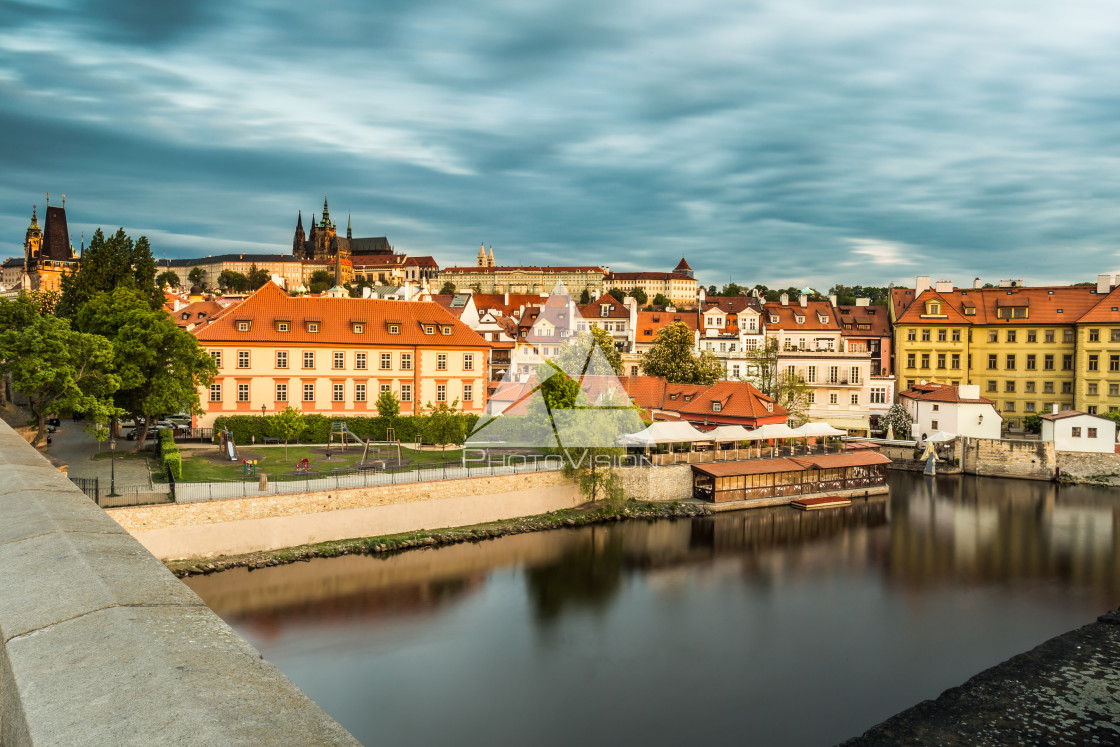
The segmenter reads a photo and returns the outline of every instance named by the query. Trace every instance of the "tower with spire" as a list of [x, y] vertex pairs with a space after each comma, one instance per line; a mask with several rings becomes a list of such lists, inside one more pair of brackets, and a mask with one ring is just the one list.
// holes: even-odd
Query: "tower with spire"
[[61, 278], [64, 274], [77, 271], [81, 263], [74, 250], [68, 229], [65, 207], [49, 205], [49, 194], [42, 227], [40, 227], [37, 215], [37, 206], [33, 205], [32, 217], [25, 235], [24, 249], [25, 253], [25, 289], [60, 290]]

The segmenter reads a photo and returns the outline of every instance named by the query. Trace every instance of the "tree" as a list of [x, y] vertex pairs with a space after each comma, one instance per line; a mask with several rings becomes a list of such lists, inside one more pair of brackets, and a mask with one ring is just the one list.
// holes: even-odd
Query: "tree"
[[694, 352], [694, 338], [692, 330], [682, 322], [675, 322], [661, 329], [649, 351], [642, 356], [641, 367], [643, 374], [653, 376], [662, 376], [672, 383], [680, 383], [709, 385], [724, 378], [724, 368], [718, 359], [706, 350], [698, 355]]
[[380, 395], [376, 402], [376, 406], [378, 411], [378, 415], [382, 417], [396, 417], [400, 411], [400, 401], [396, 395], [390, 390], [384, 390]]
[[197, 286], [204, 289], [206, 281], [206, 271], [198, 267], [194, 267], [188, 274], [188, 280], [193, 286]]
[[706, 295], [710, 296], [714, 296], [718, 295], [717, 288], [715, 285], [709, 285], [706, 291]]
[[797, 427], [808, 421], [809, 397], [810, 388], [803, 378], [796, 374], [784, 373], [778, 373], [775, 390], [772, 396], [779, 405], [788, 411], [789, 415], [787, 419], [792, 427]]
[[463, 420], [458, 412], [459, 399], [455, 399], [450, 405], [446, 402], [440, 402], [435, 407], [429, 401], [426, 406], [429, 412], [424, 428], [424, 435], [434, 444], [441, 445], [445, 451], [448, 443], [461, 443], [465, 437]]
[[580, 296], [579, 301], [579, 305], [588, 305], [591, 301], [590, 294], [588, 289], [584, 288]]
[[233, 270], [225, 269], [219, 274], [218, 281], [219, 288], [225, 291], [243, 292], [248, 289], [248, 278], [242, 273]]
[[1042, 426], [1042, 418], [1035, 414], [1025, 415], [1022, 422], [1024, 428], [1027, 432], [1037, 434], [1041, 432]]
[[606, 293], [616, 299], [619, 303], [623, 303], [626, 296], [626, 294], [622, 289], [618, 288], [613, 288], [609, 290]]
[[161, 288], [169, 287], [174, 288], [180, 286], [180, 277], [173, 271], [169, 270], [161, 273], [156, 277], [156, 283]]
[[276, 436], [284, 440], [285, 450], [285, 461], [288, 457], [287, 446], [290, 440], [298, 437], [307, 427], [306, 419], [301, 411], [288, 404], [285, 409], [272, 417], [272, 429]]
[[657, 293], [654, 298], [652, 302], [653, 306], [658, 307], [663, 307], [671, 305], [671, 300], [661, 293]]
[[147, 309], [144, 297], [137, 291], [125, 289], [112, 293], [98, 293], [80, 309], [77, 322], [79, 330], [107, 338], [112, 344], [115, 372], [120, 378], [120, 386], [114, 396], [117, 407], [136, 418], [143, 417], [144, 423], [138, 427], [136, 452], [142, 448], [153, 415], [168, 412], [201, 413], [199, 387], [209, 387], [218, 371], [215, 363], [193, 335], [179, 328], [165, 311]]
[[730, 282], [724, 285], [719, 295], [724, 296], [738, 296], [744, 289], [734, 282]]
[[443, 284], [439, 292], [440, 295], [447, 295], [454, 294], [457, 289], [455, 284], [450, 280], [446, 280]]
[[644, 289], [644, 288], [637, 287], [630, 291], [629, 295], [635, 299], [638, 302], [639, 306], [645, 306], [648, 302], [648, 296]]
[[165, 300], [164, 293], [156, 283], [156, 268], [147, 237], [142, 236], [134, 242], [121, 228], [112, 236], [107, 239], [98, 227], [84, 253], [79, 271], [61, 276], [61, 295], [56, 313], [60, 316], [73, 320], [86, 302], [98, 293], [128, 288], [138, 292], [152, 310], [160, 309]]
[[321, 269], [313, 272], [309, 279], [309, 291], [313, 293], [321, 293], [329, 289], [334, 286], [334, 278], [332, 274], [326, 270]]
[[764, 394], [773, 398], [777, 399], [776, 394], [778, 390], [778, 340], [774, 337], [766, 337], [758, 347], [746, 351], [747, 370], [751, 373], [752, 383]]
[[271, 276], [268, 270], [263, 268], [259, 268], [253, 263], [247, 276], [246, 277], [248, 290], [257, 290], [270, 281]]
[[[581, 331], [562, 348], [560, 354], [551, 358], [561, 370], [593, 375], [621, 374], [623, 366], [621, 357], [610, 334], [593, 322], [589, 331]], [[597, 346], [601, 356], [592, 354], [592, 345]]]
[[902, 404], [893, 404], [883, 418], [881, 423], [888, 432], [893, 431], [894, 439], [903, 440], [910, 440], [912, 437], [912, 426], [913, 420], [910, 414]]
[[35, 417], [38, 432], [31, 444], [36, 447], [47, 433], [45, 421], [47, 413], [61, 411], [90, 413], [98, 420], [105, 420], [113, 410], [111, 396], [120, 383], [113, 373], [113, 346], [100, 336], [73, 331], [68, 320], [38, 313], [32, 300], [21, 298], [14, 300], [0, 299], [0, 373], [11, 376], [13, 388], [27, 396], [30, 410]]

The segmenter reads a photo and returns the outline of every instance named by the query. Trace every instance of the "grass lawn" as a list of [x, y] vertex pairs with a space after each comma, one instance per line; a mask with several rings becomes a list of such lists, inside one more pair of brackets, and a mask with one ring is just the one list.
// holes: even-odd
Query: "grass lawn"
[[[333, 450], [329, 461], [324, 453], [325, 445], [295, 445], [287, 447], [287, 457], [283, 447], [238, 446], [239, 459], [251, 453], [257, 460], [257, 473], [267, 473], [270, 480], [280, 481], [302, 479], [304, 477], [287, 474], [295, 471], [297, 465], [303, 457], [309, 459], [312, 478], [330, 475], [333, 469], [356, 468], [361, 460], [362, 448], [350, 447], [344, 452]], [[221, 452], [215, 447], [182, 451], [182, 482], [203, 482], [237, 480], [244, 476], [244, 468], [240, 461], [215, 463], [211, 460]], [[412, 461], [400, 471], [412, 469], [421, 464], [428, 465], [447, 463], [460, 464], [461, 449], [419, 451], [402, 446], [401, 458]], [[166, 481], [166, 476], [153, 473], [152, 478], [156, 481]], [[388, 449], [382, 449], [381, 456], [389, 454]], [[393, 448], [392, 457], [397, 452]]]

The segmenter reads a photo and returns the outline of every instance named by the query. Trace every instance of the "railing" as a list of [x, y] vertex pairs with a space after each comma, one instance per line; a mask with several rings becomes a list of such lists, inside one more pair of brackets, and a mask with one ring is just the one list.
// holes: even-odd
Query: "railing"
[[736, 449], [711, 449], [700, 451], [660, 453], [650, 453], [649, 458], [652, 466], [664, 466], [678, 464], [699, 464], [724, 461], [741, 461], [840, 453], [843, 449], [842, 445], [812, 444], [807, 447], [801, 444], [790, 446], [753, 446]]
[[107, 508], [168, 503], [173, 501], [172, 495], [164, 492], [154, 491], [149, 485], [115, 486], [116, 494], [110, 494], [110, 485], [101, 485], [98, 478], [82, 478], [70, 477], [71, 482], [76, 486], [100, 507]]
[[380, 486], [442, 480], [557, 471], [561, 468], [557, 461], [536, 460], [510, 464], [497, 463], [468, 467], [452, 464], [423, 466], [408, 471], [396, 472], [345, 469], [329, 476], [281, 481], [271, 481], [262, 489], [257, 478], [233, 481], [198, 483], [177, 482], [175, 486], [175, 501], [179, 503], [215, 500], [220, 499]]
[[[876, 467], [873, 474], [836, 480], [814, 481], [783, 485], [750, 487], [731, 490], [719, 491], [724, 501], [729, 500], [727, 494], [732, 493], [731, 500], [743, 500], [798, 496], [874, 487], [886, 484], [886, 471]], [[693, 497], [711, 501], [714, 494], [712, 486], [702, 485], [694, 487]]]

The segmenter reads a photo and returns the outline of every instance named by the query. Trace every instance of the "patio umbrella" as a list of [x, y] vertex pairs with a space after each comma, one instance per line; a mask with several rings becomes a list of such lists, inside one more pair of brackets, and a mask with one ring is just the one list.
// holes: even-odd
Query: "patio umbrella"
[[723, 425], [703, 434], [709, 439], [716, 442], [725, 442], [750, 440], [752, 432], [739, 425]]
[[801, 437], [838, 436], [848, 435], [846, 431], [835, 428], [826, 423], [818, 422], [808, 422], [793, 430]]
[[950, 441], [956, 438], [956, 434], [940, 431], [936, 431], [928, 435], [926, 441], [930, 443], [942, 443]]

